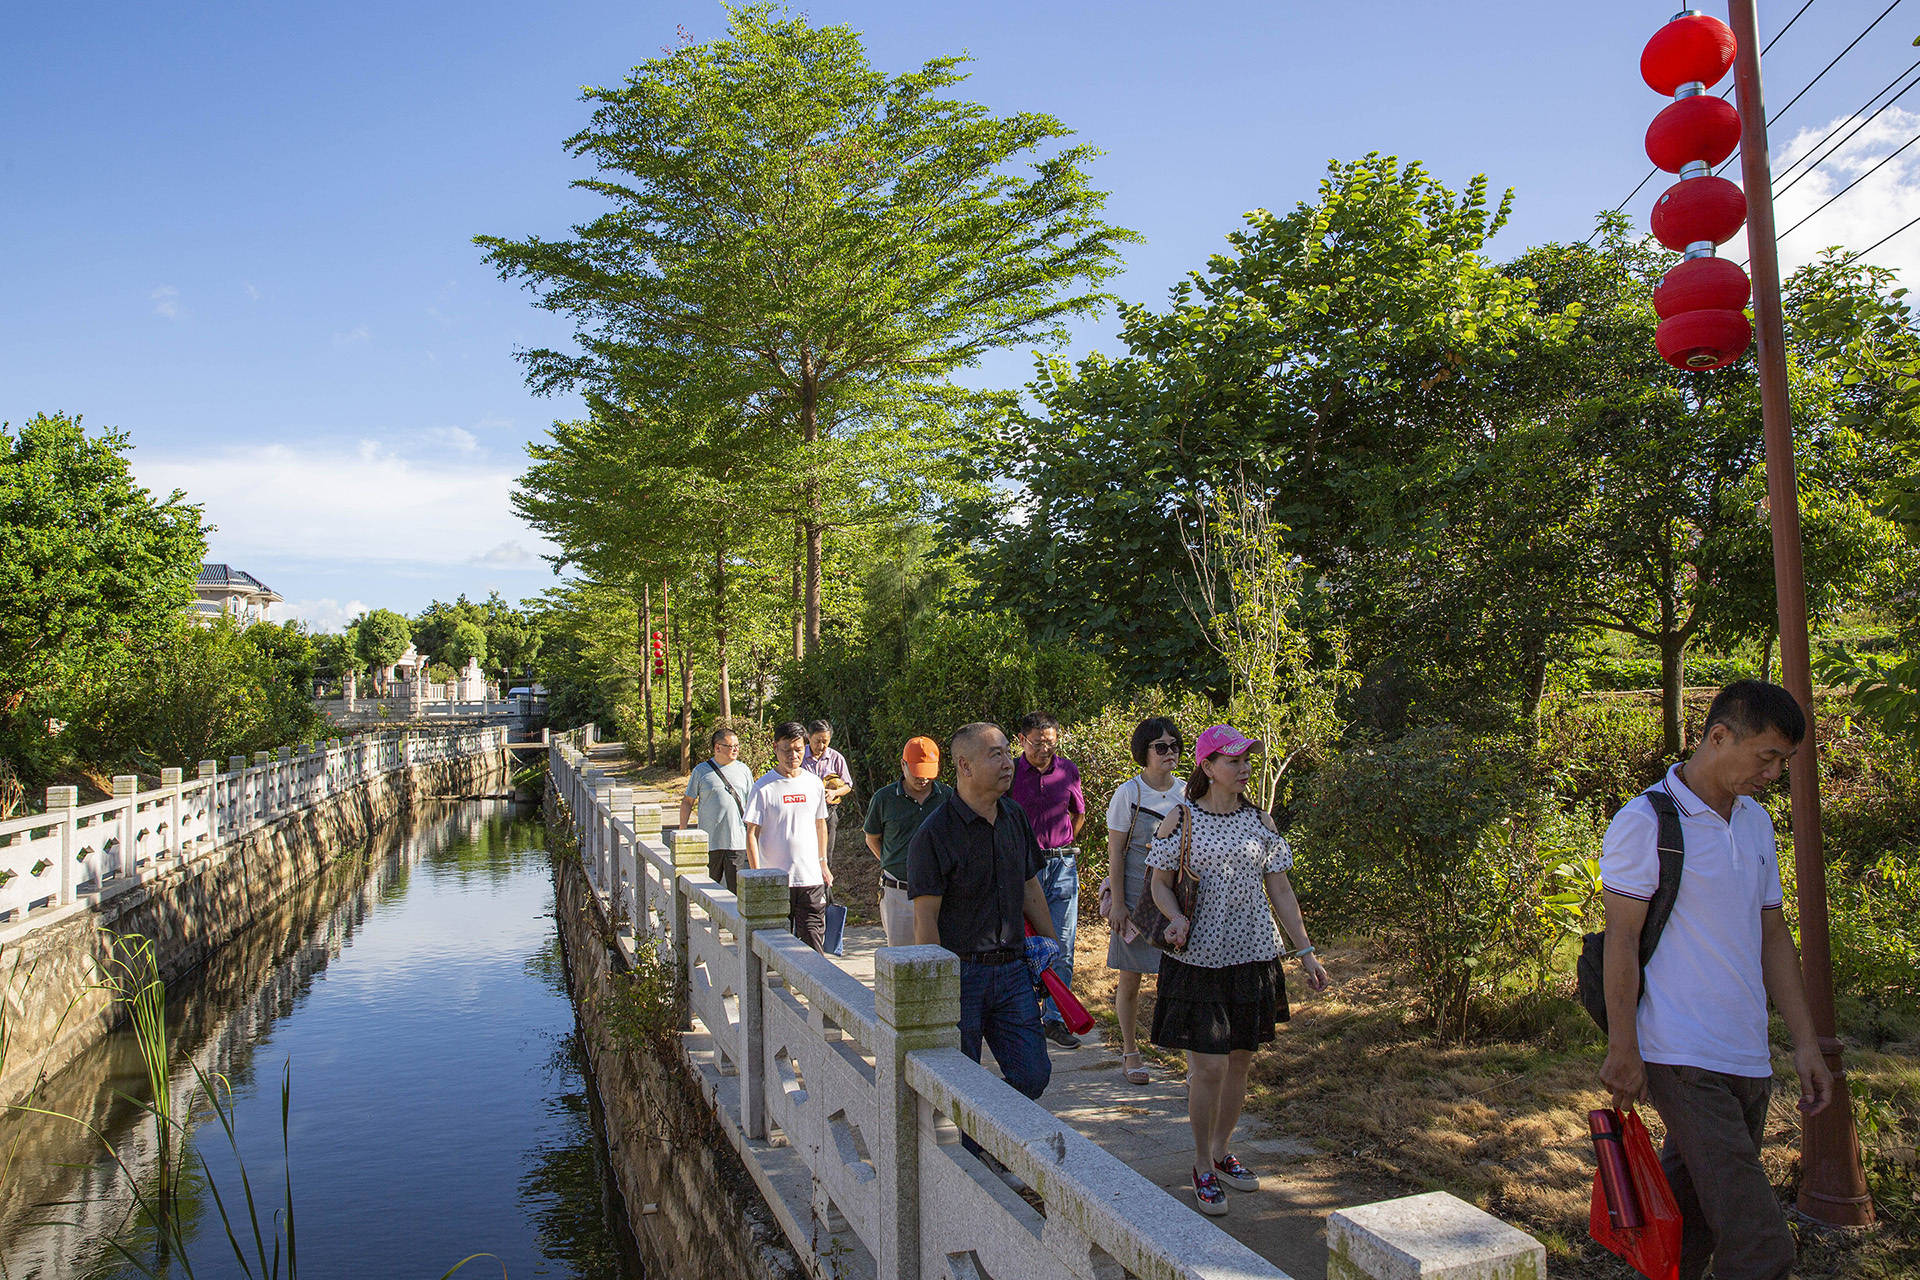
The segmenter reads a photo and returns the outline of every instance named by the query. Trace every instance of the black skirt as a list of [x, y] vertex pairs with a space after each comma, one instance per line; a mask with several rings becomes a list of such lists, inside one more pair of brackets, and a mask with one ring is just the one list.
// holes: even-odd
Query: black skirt
[[1217, 1054], [1238, 1050], [1251, 1051], [1275, 1038], [1277, 1024], [1290, 1016], [1279, 959], [1214, 968], [1190, 965], [1167, 953], [1161, 956], [1150, 1039], [1159, 1048]]

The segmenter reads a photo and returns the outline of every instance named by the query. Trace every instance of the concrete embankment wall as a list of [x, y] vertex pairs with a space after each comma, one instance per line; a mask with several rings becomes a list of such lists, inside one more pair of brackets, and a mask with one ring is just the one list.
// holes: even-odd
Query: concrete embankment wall
[[5, 1061], [0, 1066], [0, 1098], [13, 1105], [118, 1025], [120, 1012], [100, 978], [113, 935], [137, 935], [153, 940], [162, 978], [172, 983], [260, 920], [343, 851], [357, 851], [423, 799], [498, 795], [508, 784], [504, 752], [490, 751], [454, 759], [417, 764], [372, 778], [123, 889], [95, 905], [82, 905], [0, 934], [0, 981], [5, 981]]
[[649, 1274], [692, 1280], [800, 1280], [807, 1275], [741, 1161], [720, 1130], [674, 1035], [657, 1040], [634, 1036], [622, 1023], [616, 983], [626, 982], [624, 961], [607, 943], [612, 930], [583, 873], [570, 833], [553, 823], [549, 807], [549, 830], [554, 832], [556, 903], [569, 983], [579, 1020], [591, 1077], [602, 1106], [612, 1168]]

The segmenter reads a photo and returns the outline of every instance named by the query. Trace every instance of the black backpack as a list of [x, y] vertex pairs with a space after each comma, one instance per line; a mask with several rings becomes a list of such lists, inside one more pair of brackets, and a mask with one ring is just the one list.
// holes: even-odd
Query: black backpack
[[[1660, 867], [1659, 877], [1639, 939], [1639, 964], [1641, 975], [1641, 990], [1644, 994], [1644, 972], [1668, 921], [1680, 887], [1684, 861], [1684, 844], [1680, 819], [1673, 797], [1658, 787], [1645, 793], [1658, 818], [1657, 845]], [[1608, 1028], [1604, 975], [1604, 932], [1585, 933], [1576, 969], [1578, 999], [1604, 1033]]]

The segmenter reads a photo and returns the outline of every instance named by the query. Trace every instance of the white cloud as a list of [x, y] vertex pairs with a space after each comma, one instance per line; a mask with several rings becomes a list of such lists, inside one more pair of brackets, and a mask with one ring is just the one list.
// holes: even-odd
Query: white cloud
[[178, 302], [179, 290], [174, 286], [163, 284], [154, 288], [149, 295], [154, 304], [153, 313], [169, 320], [178, 320], [185, 314]]
[[296, 620], [306, 623], [311, 631], [341, 633], [354, 618], [368, 611], [370, 606], [357, 598], [343, 604], [333, 597], [306, 600], [290, 600], [271, 607], [274, 620], [282, 622]]
[[482, 451], [477, 437], [469, 430], [456, 426], [447, 426], [426, 429], [420, 433], [423, 443], [434, 449], [451, 451], [457, 454], [469, 456], [478, 454]]
[[[1851, 117], [1842, 117], [1799, 131], [1775, 158], [1776, 216], [1783, 274], [1817, 257], [1823, 249], [1837, 244], [1850, 251], [1865, 249], [1920, 215], [1920, 145], [1901, 153], [1789, 234], [1784, 234], [1849, 183], [1863, 175], [1920, 132], [1920, 114], [1891, 107], [1861, 129], [1827, 159], [1818, 158], [1853, 126]], [[1908, 283], [1920, 281], [1920, 227], [1915, 227], [1874, 250], [1867, 260], [1900, 271]], [[1806, 157], [1819, 160], [1817, 169], [1788, 172], [1789, 166]], [[1844, 127], [1821, 147], [1820, 140], [1843, 123]]]
[[538, 558], [515, 540], [508, 540], [471, 559], [470, 563], [483, 566], [509, 568], [533, 568], [539, 563]]
[[527, 568], [548, 548], [512, 511], [509, 497], [516, 473], [476, 455], [424, 448], [417, 433], [400, 445], [368, 439], [337, 444], [248, 444], [189, 456], [142, 450], [136, 467], [141, 483], [162, 494], [178, 487], [205, 510], [206, 519], [217, 527], [221, 559], [265, 565], [275, 562], [333, 566], [364, 562], [388, 574], [404, 566], [467, 566], [511, 543], [523, 549]]
[[371, 337], [370, 330], [364, 322], [345, 332], [336, 332], [332, 334], [332, 343], [337, 348], [367, 343]]
[[260, 300], [263, 296], [262, 292], [251, 281], [243, 282], [243, 286], [246, 294], [249, 299], [255, 301]]

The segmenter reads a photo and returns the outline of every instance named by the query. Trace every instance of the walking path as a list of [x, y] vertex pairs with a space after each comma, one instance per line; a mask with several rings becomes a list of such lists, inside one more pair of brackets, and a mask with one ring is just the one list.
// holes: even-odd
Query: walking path
[[[1098, 1025], [1075, 1051], [1050, 1046], [1054, 1075], [1041, 1103], [1092, 1141], [1170, 1193], [1169, 1212], [1197, 1213], [1191, 1192], [1192, 1149], [1181, 1076], [1155, 1066], [1150, 1084], [1134, 1086], [1122, 1078], [1118, 1050], [1102, 1042], [1103, 1025]], [[1325, 1218], [1331, 1211], [1403, 1194], [1399, 1186], [1361, 1181], [1338, 1169], [1302, 1135], [1282, 1133], [1258, 1117], [1243, 1115], [1232, 1146], [1262, 1177], [1262, 1190], [1248, 1194], [1230, 1193], [1230, 1214], [1212, 1220], [1240, 1242], [1300, 1280], [1324, 1280], [1326, 1264]], [[840, 967], [871, 987], [875, 951], [884, 944], [884, 932], [875, 926], [849, 926]], [[591, 749], [594, 766], [655, 797], [671, 824], [679, 800], [642, 781], [617, 743]], [[1080, 965], [1100, 962], [1084, 945], [1078, 949]]]

